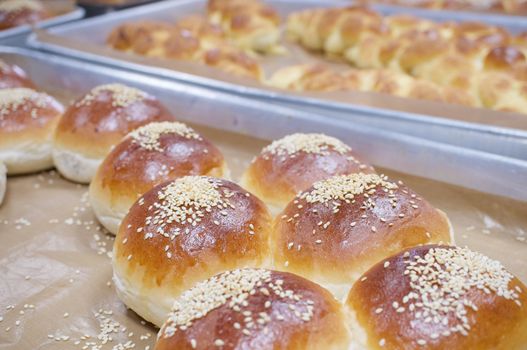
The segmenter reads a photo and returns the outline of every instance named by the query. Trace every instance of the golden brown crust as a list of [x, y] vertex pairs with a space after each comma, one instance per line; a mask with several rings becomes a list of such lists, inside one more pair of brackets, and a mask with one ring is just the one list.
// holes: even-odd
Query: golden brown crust
[[28, 77], [25, 71], [21, 68], [15, 65], [8, 64], [2, 60], [0, 60], [0, 89], [23, 87], [34, 89], [35, 87], [32, 81]]
[[206, 18], [199, 16], [189, 16], [173, 24], [150, 21], [144, 21], [124, 23], [113, 29], [107, 40], [107, 44], [113, 48], [119, 50], [147, 56], [196, 62], [219, 68], [227, 72], [242, 76], [259, 79], [263, 73], [257, 61], [238, 48], [229, 43], [222, 28], [217, 25], [208, 22]]
[[[514, 35], [502, 28], [478, 22], [448, 22], [438, 23], [414, 17], [397, 15], [383, 17], [375, 12], [371, 14], [359, 7], [346, 8], [310, 9], [291, 14], [288, 19], [287, 30], [290, 37], [308, 49], [320, 51], [332, 57], [340, 56], [359, 69], [388, 69], [392, 72], [388, 79], [382, 78], [387, 73], [378, 73], [381, 81], [376, 85], [378, 91], [398, 96], [461, 104], [476, 107], [484, 107], [496, 110], [514, 110], [527, 113], [526, 104], [520, 91], [522, 82], [527, 81], [527, 48], [525, 34]], [[323, 74], [319, 72], [316, 76], [297, 74], [303, 81], [289, 84], [290, 88], [300, 90], [310, 88], [314, 91], [333, 91], [343, 89], [354, 89], [356, 85], [345, 86], [340, 79], [329, 73]], [[500, 72], [510, 81], [509, 88], [497, 91], [499, 102], [491, 104], [487, 102], [487, 97], [480, 94], [488, 74]], [[363, 86], [361, 91], [376, 91], [371, 85]], [[412, 81], [400, 73], [405, 73], [420, 80]], [[281, 80], [277, 73], [271, 80]], [[305, 83], [308, 79], [317, 83]]]
[[5, 4], [0, 4], [0, 30], [4, 30], [22, 25], [30, 24], [34, 24], [52, 16], [39, 1], [31, 0], [10, 0], [3, 3]]
[[240, 48], [245, 49], [266, 52], [274, 49], [279, 39], [279, 31], [280, 17], [275, 9], [261, 1], [257, 0], [209, 0], [207, 6], [208, 19], [212, 22], [220, 26], [225, 32], [226, 36]]
[[390, 182], [386, 177], [370, 174], [352, 174], [345, 176], [336, 176], [327, 180], [315, 183], [312, 187], [298, 195], [275, 220], [274, 234], [276, 249], [274, 254], [276, 266], [283, 266], [287, 270], [315, 280], [322, 280], [332, 283], [350, 283], [369, 267], [378, 261], [407, 247], [432, 242], [450, 242], [450, 228], [447, 219], [427, 202], [401, 183]]
[[[232, 182], [205, 177], [186, 177], [157, 186], [146, 193], [134, 204], [123, 221], [115, 241], [114, 254], [114, 270], [122, 278], [127, 278], [136, 289], [175, 297], [198, 281], [209, 277], [220, 271], [241, 266], [259, 266], [265, 264], [269, 249], [268, 245], [270, 220], [269, 214], [265, 206], [261, 201]], [[164, 219], [155, 219], [162, 217], [163, 209], [159, 209], [157, 205], [168, 205], [167, 217], [171, 217], [174, 207], [169, 205], [167, 201], [177, 201], [176, 197], [168, 195], [165, 200], [159, 198], [160, 193], [164, 193], [176, 183], [185, 184], [185, 188], [195, 190], [197, 178], [215, 185], [223, 204], [214, 205], [207, 209], [190, 205], [176, 207], [186, 211], [188, 216], [192, 216], [188, 208], [202, 212], [203, 217], [193, 225], [191, 222], [180, 223], [176, 221], [168, 222]], [[199, 199], [207, 195], [197, 195]]]
[[315, 182], [336, 175], [361, 172], [370, 173], [376, 172], [372, 166], [363, 162], [359, 156], [348, 146], [334, 138], [319, 134], [293, 134], [276, 141], [264, 149], [252, 162], [244, 174], [244, 186], [266, 202], [282, 208], [300, 191], [308, 188]]
[[[384, 348], [429, 349], [522, 349], [527, 338], [527, 289], [519, 280], [506, 272], [500, 264], [476, 253], [460, 248], [430, 245], [413, 248], [389, 258], [373, 267], [353, 286], [346, 303], [355, 315], [361, 327], [367, 332], [370, 348], [381, 348], [378, 344], [383, 344]], [[451, 267], [446, 271], [446, 263]], [[437, 289], [431, 290], [433, 284]]]
[[[203, 288], [198, 297], [199, 302], [188, 302], [183, 295], [177, 302], [181, 303], [181, 311], [174, 310], [161, 331], [155, 349], [160, 350], [185, 349], [278, 349], [290, 350], [339, 349], [346, 348], [349, 337], [344, 325], [344, 316], [340, 305], [327, 290], [312, 282], [290, 273], [266, 270], [245, 269], [227, 272], [216, 276], [217, 282], [207, 281], [195, 288]], [[182, 313], [191, 314], [193, 307], [201, 307], [205, 302], [217, 302], [217, 307], [207, 311], [204, 316], [190, 321], [190, 325], [182, 330], [178, 323], [183, 317]], [[245, 290], [244, 286], [249, 292], [244, 304], [239, 304], [231, 308], [228, 303]], [[227, 298], [226, 303], [215, 299], [215, 294], [229, 286], [235, 291], [224, 291]], [[255, 277], [249, 277], [250, 272], [260, 274]], [[283, 293], [287, 291], [295, 296], [289, 297]]]
[[113, 205], [114, 203], [125, 202], [131, 205], [139, 196], [155, 186], [173, 179], [189, 175], [206, 175], [216, 172], [222, 176], [225, 164], [223, 156], [218, 148], [189, 128], [189, 134], [175, 132], [177, 126], [182, 125], [182, 130], [187, 127], [180, 123], [171, 122], [151, 123], [135, 132], [148, 131], [157, 125], [167, 131], [160, 133], [153, 148], [150, 142], [142, 145], [139, 137], [135, 137], [134, 132], [114, 147], [101, 164], [91, 185], [105, 195], [105, 200]]
[[2, 96], [0, 104], [0, 148], [8, 150], [16, 144], [22, 144], [26, 142], [36, 142], [49, 140], [64, 109], [62, 105], [52, 97], [44, 93], [25, 88], [0, 89]]
[[68, 108], [58, 124], [55, 136], [55, 144], [58, 148], [65, 149], [80, 153], [89, 158], [103, 158], [110, 151], [111, 147], [118, 143], [124, 136], [134, 129], [151, 122], [158, 121], [170, 121], [175, 119], [170, 113], [156, 98], [136, 89], [117, 84], [101, 85], [77, 100]]

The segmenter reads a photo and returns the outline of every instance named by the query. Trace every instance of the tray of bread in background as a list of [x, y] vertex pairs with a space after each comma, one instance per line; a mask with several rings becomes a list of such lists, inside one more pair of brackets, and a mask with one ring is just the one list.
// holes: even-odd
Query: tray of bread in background
[[[22, 49], [0, 47], [1, 70], [0, 158], [7, 168], [7, 191], [0, 207], [0, 291], [0, 345], [9, 348], [122, 349], [330, 349], [466, 347], [521, 349], [526, 343], [527, 291], [521, 281], [527, 281], [527, 222], [526, 165], [515, 160], [333, 120], [325, 120], [306, 113], [167, 80]], [[428, 173], [447, 181], [483, 186], [477, 191], [414, 175]], [[383, 168], [391, 163], [407, 174]], [[5, 186], [5, 172], [1, 173], [0, 187]]]
[[[182, 81], [324, 113], [329, 116], [461, 146], [524, 159], [527, 123], [522, 111], [526, 107], [524, 73], [526, 63], [522, 30], [527, 28], [526, 19], [510, 20], [505, 27], [496, 27], [494, 22], [467, 23], [455, 16], [441, 17], [440, 13], [425, 11], [418, 17], [354, 7], [344, 9], [342, 1], [248, 1], [239, 2], [184, 0], [152, 4], [39, 32], [30, 38], [29, 45], [86, 60], [123, 67]], [[328, 10], [312, 10], [325, 5]]]
[[5, 44], [23, 46], [32, 26], [42, 28], [64, 23], [84, 17], [84, 10], [76, 6], [74, 0], [4, 0], [0, 2], [0, 44]]

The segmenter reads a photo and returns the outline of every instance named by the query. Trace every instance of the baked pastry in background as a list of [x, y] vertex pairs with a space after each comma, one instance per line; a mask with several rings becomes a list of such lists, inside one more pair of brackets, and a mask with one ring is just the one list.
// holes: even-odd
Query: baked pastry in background
[[447, 246], [429, 245], [409, 249], [380, 262], [367, 271], [351, 290], [346, 303], [350, 316], [350, 329], [359, 348], [376, 349], [382, 348], [395, 349], [524, 349], [527, 342], [527, 288], [498, 262], [466, 248]]
[[228, 177], [228, 170], [222, 154], [216, 147], [192, 129], [184, 124], [176, 122], [154, 122], [141, 127], [133, 131], [112, 149], [100, 165], [90, 185], [89, 195], [91, 206], [97, 218], [111, 233], [116, 234], [122, 220], [132, 205], [141, 195], [157, 185], [173, 179], [189, 175], [207, 175], [215, 177]]
[[203, 176], [187, 176], [158, 186], [145, 193], [131, 208], [121, 225], [115, 241], [113, 253], [113, 277], [118, 295], [125, 304], [145, 319], [161, 327], [174, 301], [181, 293], [195, 284], [220, 272], [241, 267], [266, 267], [270, 262], [269, 240], [271, 227], [271, 217], [263, 202], [237, 185], [226, 180]]
[[206, 18], [198, 16], [190, 16], [172, 24], [162, 22], [146, 21], [125, 23], [113, 29], [107, 40], [107, 44], [115, 49], [145, 56], [195, 62], [218, 68], [228, 73], [255, 79], [260, 79], [263, 73], [261, 68], [257, 61], [242, 50], [229, 43], [223, 31], [219, 26], [209, 23]]
[[58, 125], [54, 137], [53, 160], [55, 165], [60, 173], [69, 180], [82, 183], [89, 183], [103, 159], [118, 142], [131, 131], [143, 125], [157, 121], [171, 121], [175, 119], [163, 105], [154, 97], [140, 90], [120, 84], [109, 84], [96, 87], [70, 105]]
[[0, 59], [0, 89], [20, 87], [35, 88], [35, 87], [31, 80], [27, 76], [26, 72], [18, 66], [9, 64]]
[[[360, 69], [386, 69], [398, 73], [402, 73], [440, 85], [449, 91], [449, 96], [455, 96], [461, 90], [470, 97], [470, 104], [496, 110], [511, 110], [527, 114], [524, 91], [527, 87], [527, 43], [521, 34], [515, 35], [500, 27], [474, 22], [435, 22], [428, 20], [404, 15], [382, 16], [374, 11], [361, 7], [348, 7], [346, 8], [310, 9], [291, 14], [288, 19], [287, 30], [289, 37], [307, 49], [322, 52], [331, 57], [337, 57]], [[491, 104], [481, 95], [488, 79], [502, 81], [501, 85], [495, 85], [494, 94], [499, 96], [497, 103]], [[398, 85], [404, 86], [408, 85], [402, 76], [397, 76]], [[511, 99], [506, 97], [511, 94], [515, 95], [516, 106], [510, 106]], [[461, 99], [466, 105], [467, 97]]]
[[159, 333], [155, 350], [196, 349], [277, 349], [290, 350], [347, 349], [350, 337], [345, 325], [345, 317], [341, 306], [327, 290], [314, 283], [294, 274], [263, 269], [240, 269], [221, 273], [196, 285], [177, 299], [169, 316]]
[[6, 189], [6, 183], [7, 179], [6, 178], [7, 174], [7, 170], [3, 163], [1, 161], [0, 163], [0, 206], [2, 203], [5, 195]]
[[64, 110], [63, 106], [50, 95], [27, 88], [0, 89], [0, 161], [6, 166], [9, 175], [29, 173], [47, 169], [53, 166], [51, 155], [53, 132]]
[[3, 30], [22, 25], [33, 24], [50, 17], [52, 17], [40, 0], [2, 0], [0, 3], [0, 30]]
[[462, 89], [439, 85], [433, 82], [415, 78], [400, 72], [392, 71], [385, 69], [358, 69], [350, 68], [340, 71], [333, 69], [328, 66], [320, 64], [303, 64], [299, 65], [287, 66], [276, 71], [265, 84], [270, 86], [283, 89], [301, 92], [306, 91], [324, 92], [341, 91], [356, 91], [384, 93], [400, 97], [456, 104], [475, 107], [483, 106], [480, 101]]
[[372, 166], [364, 163], [356, 153], [347, 145], [338, 139], [322, 134], [309, 134], [296, 133], [275, 141], [264, 148], [258, 156], [254, 158], [248, 168], [244, 173], [241, 180], [242, 186], [260, 198], [269, 205], [276, 214], [282, 210], [295, 196], [300, 191], [306, 189], [315, 182], [336, 175], [361, 172], [368, 173], [375, 172]]
[[400, 182], [394, 183], [383, 175], [358, 173], [360, 174], [340, 175], [314, 183], [312, 187], [298, 194], [275, 220], [273, 239], [275, 243], [274, 260], [275, 266], [312, 280], [326, 287], [341, 299], [362, 273], [379, 261], [406, 248], [422, 244], [443, 242], [447, 243], [451, 241], [451, 228], [447, 216], [435, 208], [410, 189]]
[[257, 51], [265, 53], [276, 51], [279, 44], [280, 36], [280, 18], [277, 12], [270, 6], [259, 0], [209, 0], [207, 7], [208, 17], [211, 22], [219, 25], [225, 32], [227, 37], [234, 42], [237, 47], [244, 49]]

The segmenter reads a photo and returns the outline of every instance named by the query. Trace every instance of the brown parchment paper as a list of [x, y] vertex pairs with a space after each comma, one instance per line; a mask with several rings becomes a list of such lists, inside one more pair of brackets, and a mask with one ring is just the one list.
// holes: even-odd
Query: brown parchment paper
[[[52, 34], [44, 29], [37, 30], [36, 35], [39, 42], [74, 50], [79, 53], [75, 56], [93, 60], [93, 55], [103, 57], [106, 64], [106, 58], [120, 60], [122, 67], [126, 67], [126, 63], [141, 64], [147, 67], [159, 67], [190, 74], [197, 77], [213, 79], [223, 83], [237, 85], [233, 88], [245, 87], [262, 90], [264, 94], [275, 94], [288, 95], [296, 99], [299, 104], [306, 98], [355, 105], [361, 105], [384, 109], [414, 113], [426, 116], [435, 116], [447, 119], [523, 130], [527, 130], [527, 119], [524, 114], [498, 111], [482, 108], [475, 108], [438, 102], [397, 97], [392, 95], [374, 92], [348, 91], [324, 92], [301, 92], [282, 90], [268, 86], [258, 80], [232, 75], [215, 68], [194, 62], [147, 57], [136, 54], [123, 52], [110, 48], [105, 42], [112, 29], [122, 23], [143, 20], [160, 20], [166, 22], [174, 22], [183, 17], [196, 14], [204, 14], [205, 8], [203, 4], [203, 8], [189, 12], [185, 7], [181, 9], [176, 7], [170, 12], [151, 16], [147, 14], [135, 19], [113, 21], [109, 18], [102, 26], [86, 26], [80, 31], [76, 29], [73, 34], [69, 32], [61, 35]], [[281, 46], [285, 49], [283, 54], [254, 55], [263, 68], [266, 78], [270, 77], [276, 70], [287, 66], [306, 63], [321, 63], [329, 65], [338, 70], [346, 69], [350, 67], [345, 61], [310, 52], [296, 44], [288, 41], [282, 33]], [[282, 31], [283, 33], [287, 17], [287, 13], [280, 13], [282, 20]], [[233, 89], [232, 85], [221, 85], [226, 89]], [[195, 80], [191, 75], [184, 78], [190, 81]]]
[[[153, 349], [157, 330], [130, 311], [118, 300], [111, 282], [111, 265], [110, 260], [113, 238], [105, 233], [97, 223], [89, 207], [86, 187], [63, 180], [54, 170], [38, 174], [8, 178], [7, 196], [0, 210], [0, 349], [132, 349]], [[436, 206], [448, 213], [455, 230], [455, 239], [459, 245], [466, 245], [503, 262], [507, 268], [527, 283], [527, 203], [491, 196], [429, 180], [386, 171], [392, 178], [401, 179]], [[236, 181], [251, 160], [267, 142], [217, 130], [193, 126], [218, 146], [224, 153]]]

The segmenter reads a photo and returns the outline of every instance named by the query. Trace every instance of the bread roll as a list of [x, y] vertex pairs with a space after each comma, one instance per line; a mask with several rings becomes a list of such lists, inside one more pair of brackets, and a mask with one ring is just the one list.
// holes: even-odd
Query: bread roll
[[33, 24], [50, 17], [51, 15], [40, 1], [36, 0], [3, 0], [0, 4], [0, 30], [3, 30], [22, 25]]
[[19, 67], [15, 65], [10, 65], [0, 59], [0, 89], [20, 87], [34, 88], [34, 85], [31, 81], [27, 76], [24, 70]]
[[275, 220], [274, 238], [275, 246], [274, 258], [275, 266], [313, 280], [331, 290], [339, 299], [343, 297], [353, 282], [365, 271], [377, 262], [408, 247], [434, 242], [451, 242], [450, 224], [446, 216], [400, 182], [396, 183], [381, 175], [360, 173], [336, 176], [315, 183], [312, 187], [298, 194]]
[[59, 122], [54, 138], [53, 161], [61, 174], [70, 180], [82, 183], [89, 183], [94, 175], [98, 166], [114, 146], [127, 134], [134, 129], [154, 121], [170, 121], [175, 120], [165, 107], [154, 97], [140, 90], [119, 84], [109, 84], [96, 87], [71, 105]]
[[327, 290], [312, 282], [293, 274], [262, 269], [241, 269], [222, 273], [200, 283], [177, 299], [167, 320], [159, 333], [155, 350], [196, 349], [251, 349], [255, 350], [272, 349], [294, 350], [347, 349], [349, 335], [344, 323], [344, 316], [341, 306]]
[[350, 312], [350, 327], [356, 341], [361, 343], [365, 349], [472, 349], [476, 350], [491, 349], [502, 350], [525, 349], [527, 342], [527, 288], [498, 262], [468, 249], [448, 246], [429, 245], [409, 249], [380, 262], [365, 273], [350, 291], [346, 304]]
[[52, 167], [52, 161], [51, 157], [53, 132], [64, 110], [62, 105], [49, 95], [26, 88], [0, 89], [0, 161], [5, 164], [9, 175], [35, 172]]
[[192, 129], [184, 124], [176, 122], [154, 122], [141, 127], [133, 131], [118, 144], [106, 157], [99, 167], [90, 187], [89, 193], [91, 206], [98, 220], [112, 233], [116, 234], [122, 220], [134, 202], [144, 193], [155, 186], [166, 181], [188, 175], [208, 175], [216, 177], [223, 177], [228, 174], [227, 167], [222, 154], [217, 148]]
[[125, 304], [147, 320], [159, 326], [164, 322], [175, 298], [199, 281], [206, 279], [222, 271], [242, 267], [266, 267], [269, 262], [269, 248], [268, 244], [271, 218], [264, 204], [257, 198], [233, 183], [225, 180], [202, 176], [187, 176], [158, 186], [145, 193], [131, 208], [121, 225], [115, 241], [113, 259], [114, 281], [118, 295]]
[[4, 164], [0, 162], [0, 206], [2, 203], [5, 195], [6, 189], [6, 176], [7, 170], [4, 165]]
[[242, 177], [242, 186], [256, 195], [273, 208], [274, 211], [281, 211], [298, 192], [311, 186], [315, 182], [336, 175], [358, 172], [374, 173], [374, 168], [363, 162], [349, 146], [335, 138], [321, 134], [306, 134], [296, 133], [275, 141], [264, 148], [260, 154], [254, 159]]

